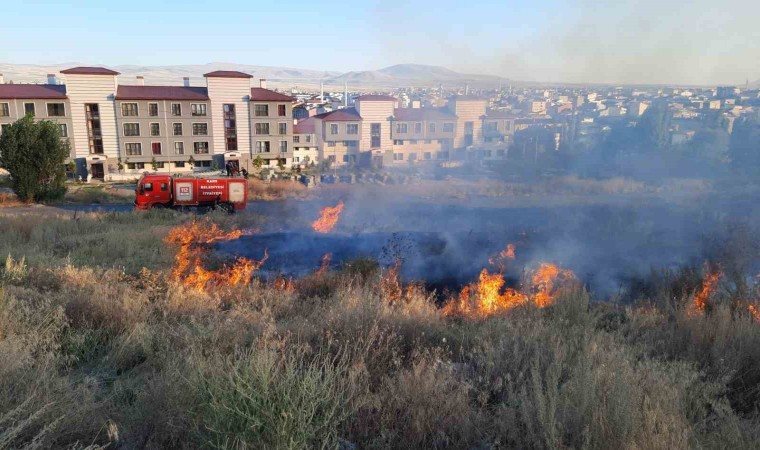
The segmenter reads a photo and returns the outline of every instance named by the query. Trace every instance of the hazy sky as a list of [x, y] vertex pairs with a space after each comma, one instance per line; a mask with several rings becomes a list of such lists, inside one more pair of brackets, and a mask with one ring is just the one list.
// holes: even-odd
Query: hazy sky
[[581, 0], [431, 1], [393, 2], [316, 0], [260, 1], [133, 0], [116, 2], [68, 0], [64, 2], [26, 0], [9, 2], [0, 7], [0, 62], [43, 64], [74, 62], [110, 65], [164, 65], [221, 62], [343, 71], [376, 69], [399, 63], [442, 65], [459, 71], [500, 75], [518, 80], [571, 82], [733, 84], [760, 79], [760, 0], [693, 0], [685, 3], [672, 0]]

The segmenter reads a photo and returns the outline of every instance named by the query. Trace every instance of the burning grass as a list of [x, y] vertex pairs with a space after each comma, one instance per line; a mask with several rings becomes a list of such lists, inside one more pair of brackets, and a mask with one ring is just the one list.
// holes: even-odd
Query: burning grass
[[320, 217], [312, 223], [312, 229], [319, 233], [329, 233], [334, 229], [338, 222], [345, 206], [345, 202], [341, 201], [334, 207], [325, 207], [320, 210]]
[[261, 260], [256, 261], [245, 258], [237, 258], [232, 265], [225, 265], [217, 270], [205, 269], [203, 261], [209, 250], [209, 246], [216, 242], [238, 238], [245, 233], [240, 230], [224, 231], [217, 225], [210, 221], [194, 220], [188, 224], [172, 228], [165, 238], [165, 243], [177, 245], [179, 248], [175, 257], [175, 264], [171, 272], [172, 279], [188, 287], [201, 291], [217, 287], [231, 287], [249, 284], [252, 276], [265, 262], [268, 257], [266, 250]]
[[[467, 306], [480, 320], [457, 320], [435, 304], [435, 297], [417, 284], [402, 283], [395, 272], [363, 260], [335, 270], [325, 261], [304, 279], [263, 281], [249, 275], [243, 283], [178, 284], [174, 272], [189, 276], [199, 267], [226, 278], [225, 265], [214, 268], [207, 247], [241, 233], [231, 218], [222, 215], [187, 224], [187, 216], [154, 212], [136, 215], [86, 215], [72, 219], [1, 218], [0, 254], [10, 255], [0, 273], [0, 443], [10, 448], [73, 448], [83, 444], [114, 448], [508, 448], [753, 448], [760, 438], [760, 325], [756, 317], [760, 286], [756, 281], [747, 291], [731, 290], [725, 275], [707, 297], [703, 314], [689, 315], [696, 295], [704, 290], [707, 271], [698, 269], [656, 282], [663, 284], [641, 303], [627, 306], [594, 303], [569, 272], [552, 265], [536, 266], [514, 292], [520, 305], [500, 307], [510, 289], [500, 270], [485, 270], [469, 289]], [[134, 269], [129, 257], [146, 262], [147, 270]], [[106, 255], [91, 248], [111, 245]], [[187, 259], [172, 259], [186, 251]]]

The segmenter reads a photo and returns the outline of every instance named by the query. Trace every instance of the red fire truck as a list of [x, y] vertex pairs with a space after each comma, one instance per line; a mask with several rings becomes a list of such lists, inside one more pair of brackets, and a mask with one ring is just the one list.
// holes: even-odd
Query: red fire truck
[[135, 205], [136, 209], [167, 208], [214, 207], [219, 207], [232, 211], [245, 209], [247, 201], [247, 183], [245, 178], [209, 178], [177, 177], [166, 174], [144, 174], [137, 183]]

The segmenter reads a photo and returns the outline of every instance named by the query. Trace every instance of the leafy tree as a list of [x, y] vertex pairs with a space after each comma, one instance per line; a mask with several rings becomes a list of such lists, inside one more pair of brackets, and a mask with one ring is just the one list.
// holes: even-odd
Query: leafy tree
[[120, 156], [117, 159], [117, 168], [120, 174], [124, 169], [124, 165]]
[[153, 157], [151, 161], [152, 170], [155, 171], [159, 170], [158, 169], [158, 163], [155, 157]]
[[263, 166], [263, 162], [264, 162], [260, 155], [257, 155], [255, 159], [253, 160], [253, 164], [255, 168], [259, 169]]
[[738, 170], [757, 174], [760, 169], [760, 120], [756, 117], [745, 117], [737, 120], [734, 124], [733, 130], [730, 141], [729, 153], [732, 165]]
[[637, 134], [639, 139], [638, 142], [643, 152], [646, 152], [665, 149], [671, 145], [670, 128], [672, 116], [667, 104], [663, 103], [655, 103], [645, 110], [636, 128]]
[[217, 171], [219, 170], [219, 166], [217, 161], [215, 160], [213, 160], [212, 163], [212, 169], [213, 171]]
[[59, 127], [56, 123], [45, 120], [35, 123], [31, 116], [26, 116], [6, 128], [0, 138], [0, 165], [10, 173], [11, 177], [12, 188], [20, 199], [27, 202], [50, 200], [61, 198], [65, 192], [66, 170], [65, 161], [70, 153], [69, 141], [62, 141]]

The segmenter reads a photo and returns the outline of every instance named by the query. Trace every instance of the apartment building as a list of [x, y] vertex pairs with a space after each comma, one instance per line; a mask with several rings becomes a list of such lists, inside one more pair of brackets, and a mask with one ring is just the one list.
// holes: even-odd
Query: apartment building
[[73, 155], [73, 139], [72, 132], [73, 126], [70, 106], [65, 87], [58, 84], [55, 75], [51, 74], [48, 77], [48, 84], [42, 85], [18, 84], [5, 84], [0, 81], [0, 135], [7, 126], [28, 114], [32, 115], [37, 120], [49, 120], [58, 123], [62, 138], [68, 139], [72, 146], [72, 157]]
[[[408, 164], [423, 161], [437, 161], [455, 159], [466, 159], [489, 142], [491, 147], [501, 146], [504, 151], [509, 140], [502, 137], [513, 134], [513, 117], [490, 117], [486, 111], [488, 102], [482, 98], [460, 96], [451, 98], [444, 107], [420, 107], [419, 103], [409, 102], [410, 107], [400, 108], [397, 98], [384, 95], [363, 95], [355, 98], [355, 106], [314, 116], [318, 155], [336, 165], [371, 161], [388, 165]], [[495, 120], [499, 122], [498, 130], [503, 139], [489, 141], [484, 134], [484, 124]], [[489, 154], [503, 156], [505, 152], [493, 151], [489, 148], [485, 150]]]
[[289, 167], [294, 163], [294, 131], [293, 108], [294, 98], [283, 94], [266, 89], [266, 80], [261, 80], [259, 88], [252, 88], [249, 101], [250, 109], [250, 129], [252, 133], [252, 158], [261, 157], [264, 161], [264, 165], [283, 165]]
[[319, 164], [321, 160], [319, 154], [315, 130], [316, 119], [311, 117], [299, 120], [293, 126], [293, 144], [294, 148], [293, 159], [293, 165], [297, 165], [302, 167], [306, 167], [315, 164]]
[[[48, 75], [48, 84], [6, 84], [0, 75], [0, 133], [3, 124], [9, 124], [30, 113], [37, 119], [50, 119], [59, 123], [63, 137], [68, 139], [72, 148], [71, 156], [81, 175], [100, 179], [140, 173], [146, 169], [177, 171], [204, 170], [223, 166], [228, 160], [241, 167], [250, 167], [250, 162], [260, 150], [266, 164], [282, 161], [289, 165], [293, 160], [293, 137], [292, 98], [267, 89], [263, 79], [259, 87], [252, 87], [252, 75], [234, 71], [216, 71], [205, 74], [206, 86], [190, 86], [188, 78], [179, 86], [146, 86], [141, 76], [130, 84], [122, 84], [118, 72], [103, 67], [76, 67], [61, 71], [64, 83], [59, 84], [55, 75]], [[264, 130], [268, 133], [254, 135], [255, 130]]]

